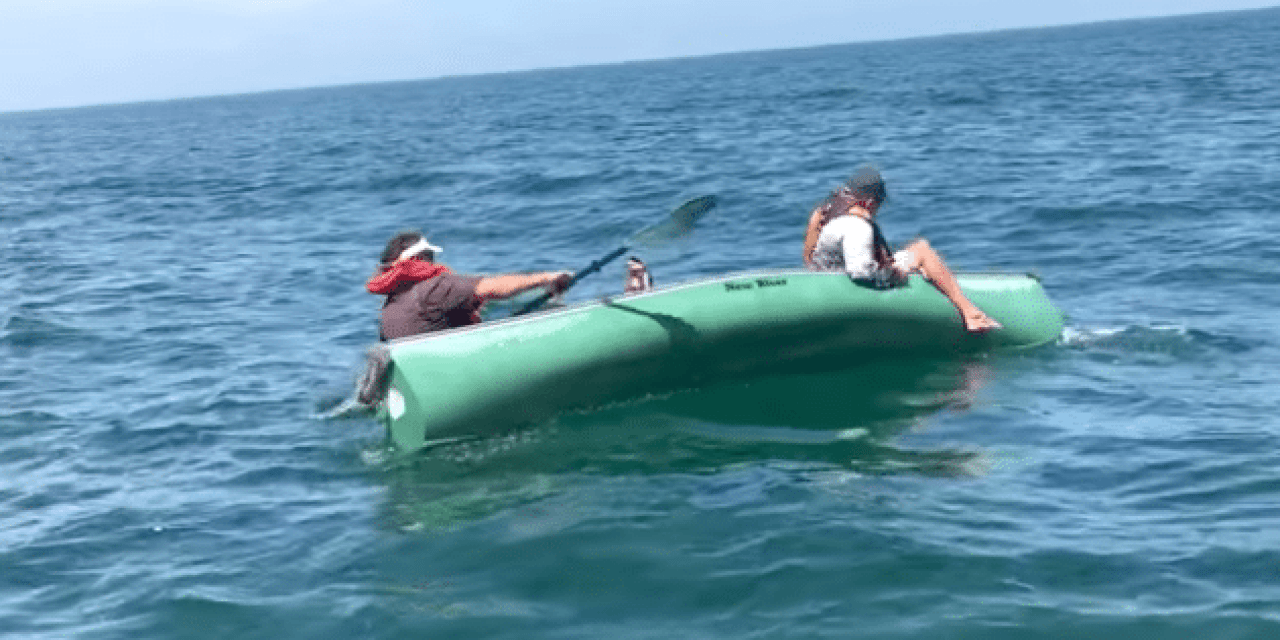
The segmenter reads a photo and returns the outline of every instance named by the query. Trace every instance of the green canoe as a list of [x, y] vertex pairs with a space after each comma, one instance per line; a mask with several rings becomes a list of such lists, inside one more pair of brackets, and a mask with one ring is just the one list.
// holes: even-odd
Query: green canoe
[[1058, 339], [1064, 319], [1034, 277], [1020, 274], [958, 274], [965, 294], [1005, 328], [983, 335], [967, 334], [953, 306], [929, 284], [915, 275], [904, 286], [878, 291], [852, 282], [844, 273], [797, 270], [772, 270], [738, 273], [456, 329], [388, 342], [377, 413], [395, 446], [409, 450], [421, 447], [425, 441], [488, 432], [521, 423], [543, 420], [560, 413], [734, 378], [841, 369], [870, 358], [953, 353], [1036, 346]]

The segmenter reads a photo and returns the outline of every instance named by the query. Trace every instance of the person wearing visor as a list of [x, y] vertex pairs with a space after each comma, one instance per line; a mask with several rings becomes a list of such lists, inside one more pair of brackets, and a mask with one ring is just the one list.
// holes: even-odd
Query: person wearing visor
[[561, 293], [570, 283], [573, 273], [564, 271], [472, 276], [454, 274], [447, 266], [435, 263], [435, 256], [444, 250], [427, 241], [420, 232], [401, 232], [390, 240], [382, 254], [378, 271], [366, 284], [367, 291], [386, 297], [380, 315], [380, 340], [386, 341], [444, 329], [466, 326], [480, 322], [479, 310], [486, 300], [507, 298], [530, 289], [542, 287], [554, 294]]
[[645, 263], [635, 256], [630, 256], [627, 263], [626, 278], [624, 284], [624, 293], [638, 293], [648, 291], [653, 289], [653, 280], [647, 269]]
[[886, 288], [902, 284], [910, 273], [918, 272], [956, 307], [968, 332], [981, 333], [1002, 328], [998, 322], [988, 316], [965, 296], [954, 275], [926, 240], [918, 239], [895, 253], [889, 247], [875, 221], [876, 215], [887, 198], [884, 181], [875, 169], [863, 166], [855, 175], [830, 194], [811, 214], [806, 231], [803, 252], [804, 264], [814, 270], [844, 270], [853, 280], [878, 288]]

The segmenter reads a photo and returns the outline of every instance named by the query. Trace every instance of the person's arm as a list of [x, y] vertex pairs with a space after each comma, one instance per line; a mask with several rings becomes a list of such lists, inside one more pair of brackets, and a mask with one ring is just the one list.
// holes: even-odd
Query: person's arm
[[821, 231], [822, 225], [822, 217], [820, 209], [815, 209], [811, 214], [808, 223], [805, 234], [802, 258], [804, 265], [811, 267], [813, 266], [812, 255]]
[[476, 286], [475, 294], [482, 299], [502, 299], [510, 297], [527, 290], [539, 287], [545, 287], [553, 293], [558, 293], [568, 286], [573, 274], [566, 271], [558, 272], [544, 272], [524, 274], [509, 274], [485, 276], [480, 279]]

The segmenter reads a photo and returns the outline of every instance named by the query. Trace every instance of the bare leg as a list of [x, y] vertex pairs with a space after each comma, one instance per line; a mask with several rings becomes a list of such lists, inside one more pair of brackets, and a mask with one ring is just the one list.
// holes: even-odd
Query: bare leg
[[966, 330], [972, 333], [981, 333], [1003, 327], [998, 322], [988, 316], [964, 295], [954, 275], [945, 264], [940, 257], [924, 239], [918, 239], [907, 247], [912, 256], [910, 265], [903, 265], [918, 271], [956, 307], [962, 317]]

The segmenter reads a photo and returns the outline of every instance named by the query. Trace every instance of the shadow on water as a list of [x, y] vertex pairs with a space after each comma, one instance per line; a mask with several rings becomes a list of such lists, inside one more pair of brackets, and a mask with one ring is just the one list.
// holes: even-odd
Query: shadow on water
[[895, 446], [895, 436], [944, 410], [962, 411], [969, 407], [992, 370], [981, 359], [867, 363], [837, 372], [767, 377], [652, 397], [589, 412], [566, 415], [547, 423], [497, 435], [439, 444], [411, 456], [388, 456], [381, 466], [390, 487], [386, 515], [397, 528], [409, 531], [446, 529], [553, 498], [586, 476], [656, 476], [666, 474], [710, 474], [744, 465], [784, 462], [840, 468], [863, 475], [911, 474], [938, 477], [968, 477], [981, 471], [978, 451], [953, 449], [918, 450]]

